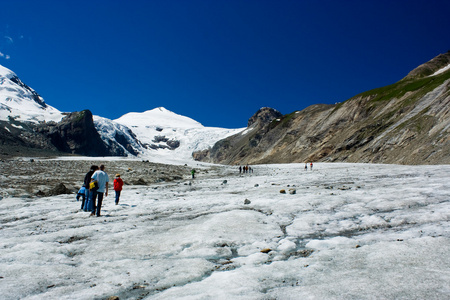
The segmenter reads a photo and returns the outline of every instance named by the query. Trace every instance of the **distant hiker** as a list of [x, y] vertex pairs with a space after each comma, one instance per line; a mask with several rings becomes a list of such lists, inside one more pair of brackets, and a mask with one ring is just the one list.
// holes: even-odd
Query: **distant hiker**
[[92, 211], [93, 207], [92, 199], [93, 193], [93, 191], [91, 191], [89, 185], [90, 187], [91, 178], [94, 172], [99, 169], [98, 166], [94, 165], [92, 165], [89, 172], [86, 173], [84, 180], [84, 185], [86, 189], [85, 193], [86, 197], [84, 204], [81, 208], [85, 211]]
[[241, 175], [242, 171], [242, 166], [239, 166], [239, 172]]
[[195, 173], [196, 173], [195, 169], [192, 169], [191, 171], [192, 179], [196, 178], [195, 177]]
[[123, 184], [123, 182], [120, 176], [120, 174], [116, 174], [116, 176], [113, 182], [113, 184], [115, 192], [115, 204], [118, 205], [120, 196], [122, 190]]
[[310, 165], [310, 169], [312, 172], [313, 167], [313, 163], [311, 161]]
[[82, 201], [81, 208], [82, 210], [85, 202], [86, 194], [86, 189], [84, 185], [83, 183], [83, 185], [79, 190], [77, 193], [76, 198], [77, 201], [79, 201], [81, 196]]
[[305, 163], [305, 171], [309, 170], [308, 169], [307, 163]]
[[[105, 166], [101, 165], [99, 170], [95, 171], [91, 178], [91, 182], [97, 182], [98, 188], [96, 191], [95, 189], [93, 193], [92, 202], [94, 207], [91, 211], [91, 216], [94, 216], [96, 212], [97, 217], [101, 217], [101, 209], [103, 198], [103, 197], [108, 195], [108, 188], [109, 178], [106, 172], [105, 171]], [[96, 204], [95, 206], [96, 202], [98, 196], [98, 200], [97, 205]]]

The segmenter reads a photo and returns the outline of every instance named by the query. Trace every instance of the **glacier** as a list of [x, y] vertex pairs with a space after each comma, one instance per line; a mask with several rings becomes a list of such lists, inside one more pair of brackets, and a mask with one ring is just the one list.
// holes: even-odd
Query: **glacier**
[[[197, 165], [198, 175], [193, 181], [188, 174], [178, 181], [141, 186], [125, 185], [119, 205], [115, 205], [112, 194], [104, 200], [103, 217], [95, 218], [80, 210], [74, 195], [63, 195], [32, 199], [7, 197], [0, 200], [0, 299], [106, 299], [112, 295], [123, 299], [402, 299], [448, 299], [450, 295], [449, 262], [450, 240], [450, 166], [413, 166], [328, 163], [316, 163], [313, 171], [304, 171], [303, 164], [253, 166], [254, 173], [240, 175], [236, 167]], [[281, 194], [280, 189], [296, 189], [296, 194]]]

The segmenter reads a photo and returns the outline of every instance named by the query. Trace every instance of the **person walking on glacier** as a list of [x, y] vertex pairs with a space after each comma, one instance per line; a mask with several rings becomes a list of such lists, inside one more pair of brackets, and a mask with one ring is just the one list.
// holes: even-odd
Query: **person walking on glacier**
[[86, 189], [84, 183], [82, 187], [81, 187], [77, 193], [76, 198], [77, 201], [81, 200], [80, 199], [80, 197], [82, 201], [81, 206], [81, 211], [84, 207], [84, 206], [86, 198]]
[[[94, 216], [96, 212], [97, 217], [101, 217], [101, 209], [103, 198], [103, 197], [108, 195], [108, 188], [109, 178], [106, 172], [105, 171], [105, 166], [101, 165], [99, 170], [98, 170], [92, 175], [91, 182], [97, 182], [98, 189], [93, 193], [93, 200], [92, 202], [94, 207], [93, 208], [91, 212], [91, 216]], [[96, 202], [98, 196], [98, 200], [97, 205], [96, 204], [95, 206]]]
[[123, 184], [124, 184], [120, 174], [116, 174], [116, 176], [113, 182], [113, 185], [115, 193], [115, 205], [118, 205], [120, 196], [122, 190]]
[[95, 171], [96, 171], [100, 168], [96, 165], [92, 165], [90, 169], [86, 174], [84, 180], [84, 184], [86, 189], [85, 191], [86, 195], [84, 205], [82, 208], [85, 212], [94, 210], [93, 209], [93, 205], [92, 200], [93, 192], [90, 188], [90, 186], [91, 178]]

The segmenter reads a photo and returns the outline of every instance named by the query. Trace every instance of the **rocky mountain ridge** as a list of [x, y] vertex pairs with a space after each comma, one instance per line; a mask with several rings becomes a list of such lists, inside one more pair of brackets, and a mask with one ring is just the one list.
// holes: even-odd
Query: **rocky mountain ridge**
[[[210, 149], [194, 154], [195, 159], [216, 163], [233, 164], [288, 163], [298, 162], [325, 161], [409, 164], [450, 164], [450, 71], [448, 67], [450, 63], [450, 51], [418, 67], [397, 83], [360, 94], [342, 103], [334, 105], [313, 105], [303, 110], [279, 117], [270, 118], [256, 126], [249, 120], [249, 127], [241, 134], [236, 134], [218, 142]], [[250, 120], [258, 119], [262, 111], [258, 111]]]
[[284, 115], [271, 108], [262, 108], [249, 119], [247, 129], [208, 128], [193, 120], [173, 113], [161, 107], [144, 113], [130, 113], [114, 121], [93, 115], [89, 110], [71, 113], [62, 113], [44, 102], [41, 96], [22, 82], [12, 71], [0, 66], [0, 156], [52, 155], [71, 154], [94, 156], [145, 156], [185, 160], [192, 156], [195, 160], [226, 164], [282, 163], [316, 161], [369, 162], [379, 163], [430, 164], [450, 163], [449, 120], [450, 51], [418, 67], [397, 83], [362, 93], [342, 103], [334, 105], [313, 105], [303, 110]]
[[236, 132], [241, 129], [230, 129], [206, 127], [193, 119], [176, 114], [162, 107], [140, 113], [129, 113], [116, 120], [112, 120], [98, 116], [93, 116], [89, 110], [70, 113], [63, 113], [46, 103], [40, 95], [21, 81], [15, 73], [8, 69], [0, 66], [0, 157], [27, 156], [31, 155], [44, 156], [71, 154], [87, 156], [136, 156], [157, 161], [182, 161], [189, 160], [193, 151], [211, 146], [218, 140]]

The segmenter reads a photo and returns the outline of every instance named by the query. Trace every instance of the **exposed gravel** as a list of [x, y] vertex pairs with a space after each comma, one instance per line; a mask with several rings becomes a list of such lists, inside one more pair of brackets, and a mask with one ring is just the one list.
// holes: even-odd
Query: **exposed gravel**
[[[20, 157], [22, 158], [6, 159], [0, 160], [0, 197], [12, 196], [17, 197], [27, 197], [44, 196], [49, 195], [51, 190], [57, 188], [62, 183], [67, 189], [74, 193], [80, 188], [83, 183], [84, 177], [89, 170], [91, 165], [99, 165], [104, 164], [112, 182], [116, 173], [120, 173], [125, 185], [149, 185], [161, 182], [184, 181], [190, 179], [190, 174], [191, 166], [183, 165], [171, 165], [154, 163], [140, 160], [127, 160], [123, 159], [111, 160], [82, 160], [52, 159], [48, 158], [42, 159]], [[197, 169], [197, 176], [207, 172], [211, 176], [219, 173], [220, 167], [202, 167]]]

